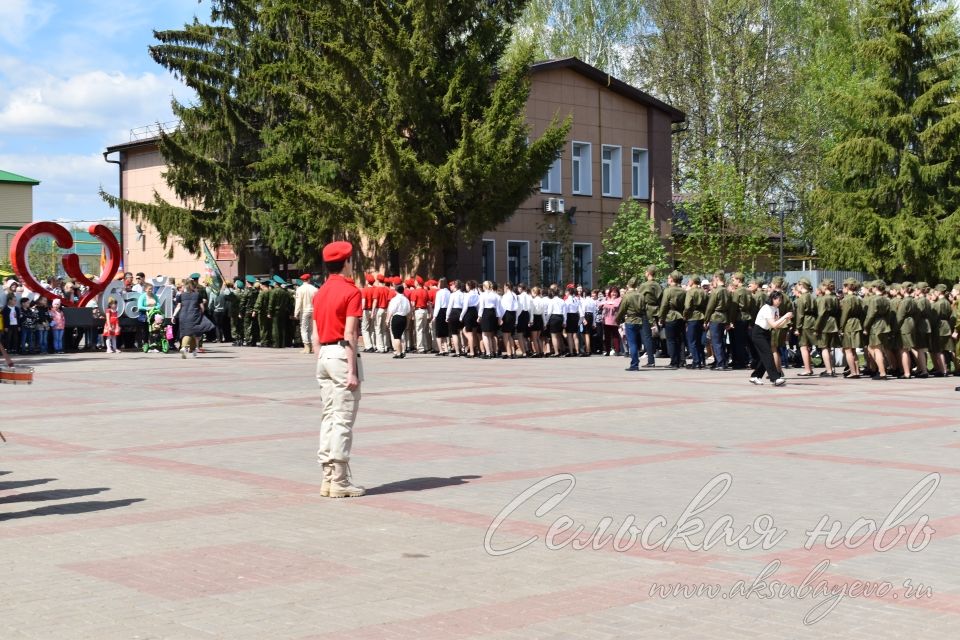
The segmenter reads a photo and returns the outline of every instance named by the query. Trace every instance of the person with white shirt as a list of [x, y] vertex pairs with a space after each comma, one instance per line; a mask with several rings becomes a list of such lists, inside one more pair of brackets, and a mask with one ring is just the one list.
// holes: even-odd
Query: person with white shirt
[[535, 358], [541, 358], [544, 354], [543, 346], [541, 336], [545, 326], [544, 319], [545, 308], [546, 306], [540, 287], [533, 287], [531, 290], [531, 304], [530, 311], [531, 315], [530, 330], [530, 347]]
[[565, 316], [564, 328], [566, 335], [568, 350], [566, 357], [575, 357], [579, 355], [579, 331], [582, 320], [581, 302], [575, 290], [572, 286], [568, 286], [566, 299], [564, 301], [564, 318]]
[[521, 283], [517, 285], [517, 298], [519, 311], [517, 317], [516, 334], [519, 345], [520, 353], [521, 357], [526, 357], [532, 352], [530, 346], [532, 314], [532, 296], [528, 292], [526, 283]]
[[[504, 313], [500, 297], [494, 289], [491, 281], [483, 281], [482, 290], [479, 296], [479, 307], [480, 327], [482, 334], [482, 341], [483, 359], [495, 358], [497, 354], [496, 341], [496, 333]], [[506, 343], [506, 334], [504, 338]]]
[[387, 317], [389, 318], [394, 354], [393, 359], [405, 358], [403, 342], [403, 338], [412, 309], [409, 299], [403, 294], [404, 290], [403, 285], [397, 285], [396, 288], [397, 295], [392, 298], [387, 307]]
[[464, 295], [464, 307], [461, 313], [461, 321], [463, 325], [464, 336], [467, 343], [466, 347], [468, 352], [466, 357], [471, 358], [476, 357], [479, 347], [479, 292], [477, 291], [478, 285], [475, 280], [469, 280], [466, 284], [466, 289]]
[[552, 350], [550, 357], [560, 357], [562, 336], [564, 325], [565, 302], [559, 295], [558, 291], [551, 287], [548, 291], [545, 309], [545, 316], [547, 317], [546, 328], [550, 335]]
[[438, 351], [435, 356], [447, 356], [450, 352], [450, 334], [449, 325], [447, 321], [447, 310], [451, 294], [446, 278], [440, 278], [438, 282], [438, 287], [433, 305], [433, 311], [434, 335], [437, 341]]
[[793, 315], [790, 311], [782, 317], [779, 314], [779, 307], [783, 299], [783, 293], [779, 291], [773, 291], [768, 297], [767, 302], [758, 312], [751, 330], [751, 337], [759, 357], [759, 362], [750, 377], [750, 383], [758, 385], [763, 384], [763, 375], [766, 374], [775, 386], [783, 386], [786, 382], [774, 362], [771, 341], [771, 331], [785, 327], [790, 321]]
[[501, 328], [504, 346], [504, 358], [515, 359], [516, 355], [514, 334], [517, 332], [517, 321], [520, 310], [520, 304], [518, 296], [514, 293], [512, 283], [506, 283], [503, 290], [503, 294], [500, 298], [500, 304], [502, 309]]
[[461, 289], [461, 283], [458, 279], [452, 282], [452, 291], [448, 300], [446, 311], [446, 318], [453, 348], [452, 357], [460, 357], [462, 351], [461, 334], [463, 328], [462, 319], [464, 308], [466, 304], [465, 294]]
[[592, 335], [594, 331], [595, 318], [597, 317], [598, 305], [597, 297], [599, 292], [595, 289], [582, 298], [580, 303], [583, 329], [584, 343], [585, 349], [583, 355], [589, 357], [592, 353]]

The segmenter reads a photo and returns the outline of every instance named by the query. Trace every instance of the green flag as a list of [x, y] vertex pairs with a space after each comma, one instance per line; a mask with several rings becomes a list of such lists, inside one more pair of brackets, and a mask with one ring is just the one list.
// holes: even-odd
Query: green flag
[[205, 273], [212, 278], [214, 288], [219, 290], [222, 286], [224, 281], [223, 276], [215, 259], [206, 242], [203, 240], [203, 246], [205, 265]]

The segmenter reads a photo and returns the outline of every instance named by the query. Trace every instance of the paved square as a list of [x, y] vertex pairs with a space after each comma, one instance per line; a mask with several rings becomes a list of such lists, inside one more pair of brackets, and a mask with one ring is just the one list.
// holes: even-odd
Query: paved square
[[[623, 358], [505, 361], [364, 355], [365, 380], [352, 468], [367, 497], [345, 500], [321, 499], [316, 458], [319, 399], [312, 358], [291, 350], [213, 347], [203, 358], [131, 354], [37, 358], [34, 386], [0, 386], [0, 427], [10, 442], [0, 446], [0, 557], [4, 586], [0, 607], [0, 639], [343, 639], [790, 638], [954, 638], [960, 625], [960, 395], [953, 390], [960, 379], [876, 382], [792, 378], [785, 389], [753, 388], [742, 374], [656, 370], [627, 374]], [[805, 544], [820, 521], [823, 532], [835, 531], [841, 545]]]

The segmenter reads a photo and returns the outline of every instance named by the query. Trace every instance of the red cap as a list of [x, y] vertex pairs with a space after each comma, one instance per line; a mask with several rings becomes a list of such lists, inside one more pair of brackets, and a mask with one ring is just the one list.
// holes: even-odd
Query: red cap
[[374, 283], [375, 279], [373, 274], [367, 273], [365, 277], [367, 283], [370, 284]]
[[417, 275], [415, 279], [416, 283], [419, 284], [423, 284], [424, 282], [423, 278], [419, 275]]
[[324, 262], [337, 262], [344, 261], [350, 258], [352, 254], [353, 248], [351, 243], [344, 241], [337, 241], [328, 244], [323, 248], [322, 255]]
[[394, 285], [398, 285], [402, 283], [402, 278], [399, 276], [395, 276], [392, 278], [392, 282]]
[[307, 273], [300, 275], [300, 279], [305, 282], [309, 281], [311, 277], [311, 274]]
[[385, 278], [384, 274], [379, 273], [375, 275], [375, 280], [378, 282], [385, 282]]
[[416, 284], [413, 278], [407, 278], [404, 282], [404, 284], [408, 287], [412, 287]]

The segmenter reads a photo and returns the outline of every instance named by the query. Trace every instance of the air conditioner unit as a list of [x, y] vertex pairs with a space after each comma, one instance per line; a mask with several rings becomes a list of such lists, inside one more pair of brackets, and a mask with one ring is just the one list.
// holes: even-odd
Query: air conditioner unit
[[565, 212], [565, 203], [563, 198], [550, 198], [543, 201], [544, 212], [555, 214]]

